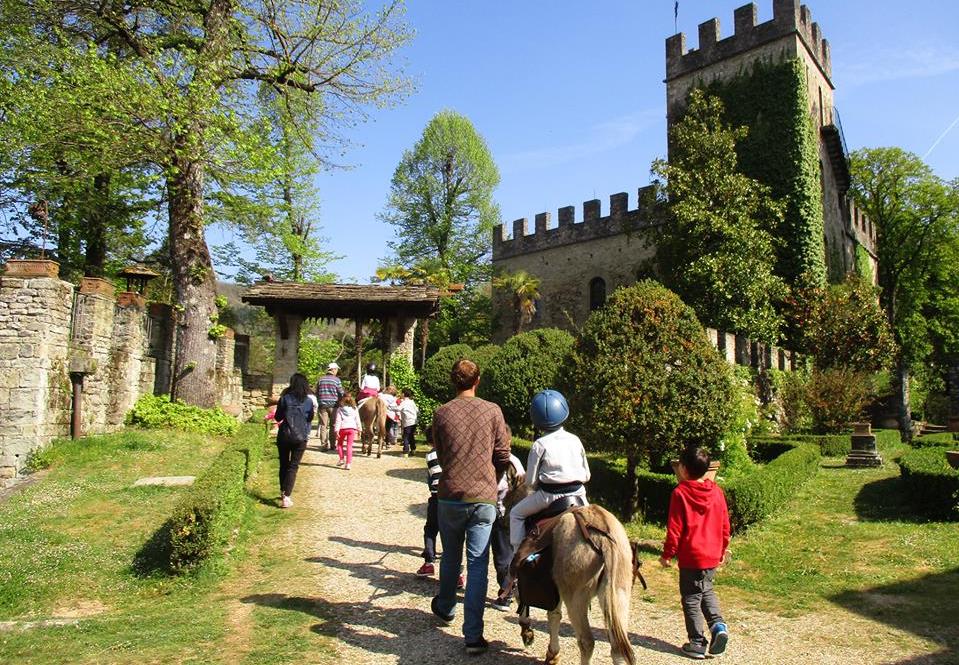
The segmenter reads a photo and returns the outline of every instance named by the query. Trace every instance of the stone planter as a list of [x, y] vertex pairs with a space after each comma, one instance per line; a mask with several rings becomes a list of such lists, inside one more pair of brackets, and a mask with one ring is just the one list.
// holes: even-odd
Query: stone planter
[[11, 260], [6, 263], [5, 272], [5, 276], [11, 277], [28, 278], [57, 278], [59, 274], [59, 263], [51, 260], [41, 259], [31, 260], [25, 259], [23, 260]]
[[947, 420], [947, 430], [951, 432], [959, 432], [959, 416], [949, 416]]
[[946, 451], [946, 457], [948, 462], [953, 469], [959, 470], [959, 450], [955, 450], [953, 451]]
[[113, 299], [115, 292], [115, 287], [113, 283], [103, 278], [91, 277], [83, 277], [79, 289], [79, 293], [90, 295], [98, 295]]

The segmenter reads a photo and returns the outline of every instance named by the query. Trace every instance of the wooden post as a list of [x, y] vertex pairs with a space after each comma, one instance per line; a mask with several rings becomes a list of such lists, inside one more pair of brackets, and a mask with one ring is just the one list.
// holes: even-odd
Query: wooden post
[[355, 321], [355, 346], [357, 362], [357, 392], [362, 378], [362, 359], [363, 337], [363, 320], [358, 317]]
[[389, 385], [389, 368], [393, 345], [392, 330], [392, 318], [387, 316], [382, 319], [382, 324], [384, 328], [384, 337], [386, 341], [386, 345], [383, 363], [383, 380], [382, 389], [385, 390]]

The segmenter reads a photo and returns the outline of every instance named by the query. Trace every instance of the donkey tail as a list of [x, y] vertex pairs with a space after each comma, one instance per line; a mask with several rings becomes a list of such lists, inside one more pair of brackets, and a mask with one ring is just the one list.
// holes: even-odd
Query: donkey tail
[[631, 549], [627, 543], [625, 547], [613, 536], [595, 538], [602, 551], [606, 569], [601, 591], [601, 603], [610, 643], [613, 654], [620, 653], [628, 665], [635, 665], [635, 656], [629, 640], [626, 625], [629, 614], [629, 606], [632, 584], [632, 568]]

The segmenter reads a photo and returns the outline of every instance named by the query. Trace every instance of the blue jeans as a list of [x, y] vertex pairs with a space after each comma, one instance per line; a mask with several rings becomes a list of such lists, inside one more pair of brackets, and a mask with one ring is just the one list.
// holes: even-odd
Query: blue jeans
[[463, 634], [467, 642], [475, 642], [483, 636], [483, 619], [487, 590], [491, 528], [496, 518], [495, 505], [482, 503], [469, 503], [441, 500], [438, 507], [439, 527], [443, 550], [440, 566], [440, 587], [436, 602], [437, 608], [443, 612], [451, 614], [456, 603], [456, 590], [465, 540], [467, 581], [464, 597], [464, 611]]

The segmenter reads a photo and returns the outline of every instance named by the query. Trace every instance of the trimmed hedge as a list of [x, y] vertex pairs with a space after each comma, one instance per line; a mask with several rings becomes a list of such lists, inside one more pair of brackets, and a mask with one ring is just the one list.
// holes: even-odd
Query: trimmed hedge
[[785, 452], [756, 472], [751, 474], [740, 476], [723, 487], [727, 498], [731, 524], [733, 532], [737, 532], [752, 524], [765, 518], [783, 505], [792, 497], [796, 490], [819, 470], [820, 452], [817, 446], [809, 444], [803, 444]]
[[956, 441], [953, 433], [949, 432], [941, 432], [914, 437], [912, 441], [912, 446], [916, 448], [937, 447], [952, 446]]
[[801, 444], [790, 437], [753, 437], [748, 440], [748, 447], [750, 456], [754, 461], [765, 464], [777, 458], [786, 452], [795, 448]]
[[899, 461], [901, 476], [906, 487], [906, 492], [921, 513], [931, 518], [955, 520], [959, 519], [959, 472], [951, 468], [946, 460], [944, 448], [929, 447], [909, 451], [902, 456]]
[[846, 457], [851, 451], [851, 434], [795, 434], [788, 437], [792, 439], [804, 443], [813, 443], [819, 446], [821, 455], [827, 457]]
[[245, 483], [255, 471], [263, 454], [267, 439], [261, 426], [253, 424], [242, 425], [239, 435], [233, 439], [174, 507], [169, 523], [169, 570], [178, 575], [195, 568], [223, 549], [244, 512]]

